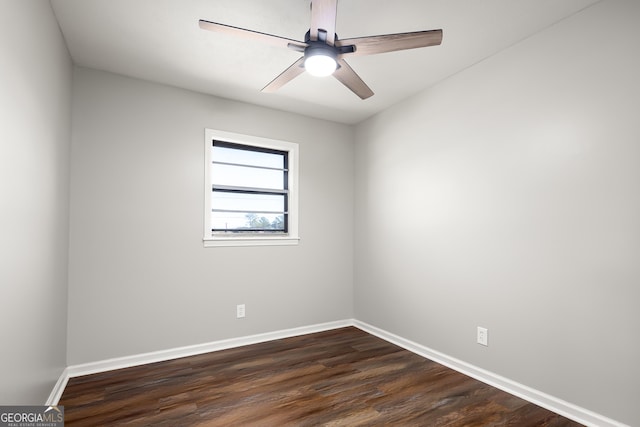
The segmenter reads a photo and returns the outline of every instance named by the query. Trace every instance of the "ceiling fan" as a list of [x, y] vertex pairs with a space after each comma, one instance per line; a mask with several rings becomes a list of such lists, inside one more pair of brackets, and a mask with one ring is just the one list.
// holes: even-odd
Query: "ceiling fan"
[[440, 45], [442, 40], [442, 29], [353, 38], [340, 40], [335, 33], [337, 9], [337, 0], [311, 0], [311, 23], [309, 31], [305, 35], [304, 42], [204, 20], [199, 21], [200, 28], [210, 31], [224, 33], [291, 49], [303, 53], [302, 57], [295, 62], [262, 89], [263, 92], [273, 92], [306, 71], [313, 75], [322, 76], [332, 75], [363, 100], [375, 94], [348, 64], [344, 58], [348, 56], [368, 55], [417, 48]]

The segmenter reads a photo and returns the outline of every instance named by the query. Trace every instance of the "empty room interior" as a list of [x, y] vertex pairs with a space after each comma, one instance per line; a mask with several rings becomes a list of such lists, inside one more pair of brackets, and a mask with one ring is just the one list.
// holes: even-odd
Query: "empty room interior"
[[[239, 351], [250, 345], [271, 346], [325, 339], [328, 348], [338, 332], [354, 337], [364, 349], [388, 343], [586, 426], [640, 426], [640, 2], [633, 0], [398, 0], [312, 0], [0, 0], [0, 177], [3, 235], [0, 240], [2, 307], [0, 311], [0, 405], [56, 405], [75, 379], [217, 351]], [[224, 167], [277, 173], [284, 188], [217, 181]], [[282, 158], [283, 166], [248, 166], [223, 158], [226, 151]], [[318, 49], [333, 55], [332, 76], [315, 78], [305, 63]], [[411, 36], [362, 38], [407, 33], [431, 38], [418, 47], [401, 44]], [[245, 207], [258, 196], [281, 203], [281, 209]], [[336, 418], [326, 425], [375, 425], [375, 418], [351, 423]], [[374, 417], [394, 408], [372, 405], [367, 416]], [[414, 425], [431, 425], [426, 408]], [[221, 204], [231, 193], [241, 208]], [[472, 425], [500, 425], [488, 419]]]

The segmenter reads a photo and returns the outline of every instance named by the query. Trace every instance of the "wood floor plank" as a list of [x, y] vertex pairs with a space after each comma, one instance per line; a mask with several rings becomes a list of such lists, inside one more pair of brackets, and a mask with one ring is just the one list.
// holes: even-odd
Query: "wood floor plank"
[[579, 424], [354, 328], [349, 327], [258, 344], [70, 379], [59, 403], [65, 407], [65, 422], [67, 426], [292, 426], [422, 426], [437, 427], [512, 426], [575, 427]]

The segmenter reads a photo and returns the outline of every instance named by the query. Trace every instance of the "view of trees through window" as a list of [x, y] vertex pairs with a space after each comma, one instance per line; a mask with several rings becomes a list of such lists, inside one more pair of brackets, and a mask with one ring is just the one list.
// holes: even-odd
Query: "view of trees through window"
[[247, 219], [246, 228], [249, 229], [276, 230], [280, 231], [284, 229], [284, 215], [278, 215], [272, 220], [264, 216], [259, 216], [253, 213], [248, 213], [250, 214], [246, 214], [246, 221]]

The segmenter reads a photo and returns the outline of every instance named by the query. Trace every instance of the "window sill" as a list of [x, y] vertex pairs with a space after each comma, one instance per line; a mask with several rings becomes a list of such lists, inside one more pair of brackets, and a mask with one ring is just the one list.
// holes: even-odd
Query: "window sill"
[[233, 237], [212, 237], [203, 239], [204, 247], [216, 247], [261, 246], [275, 246], [298, 245], [300, 238], [298, 237], [284, 236], [253, 236], [239, 237], [235, 236]]

